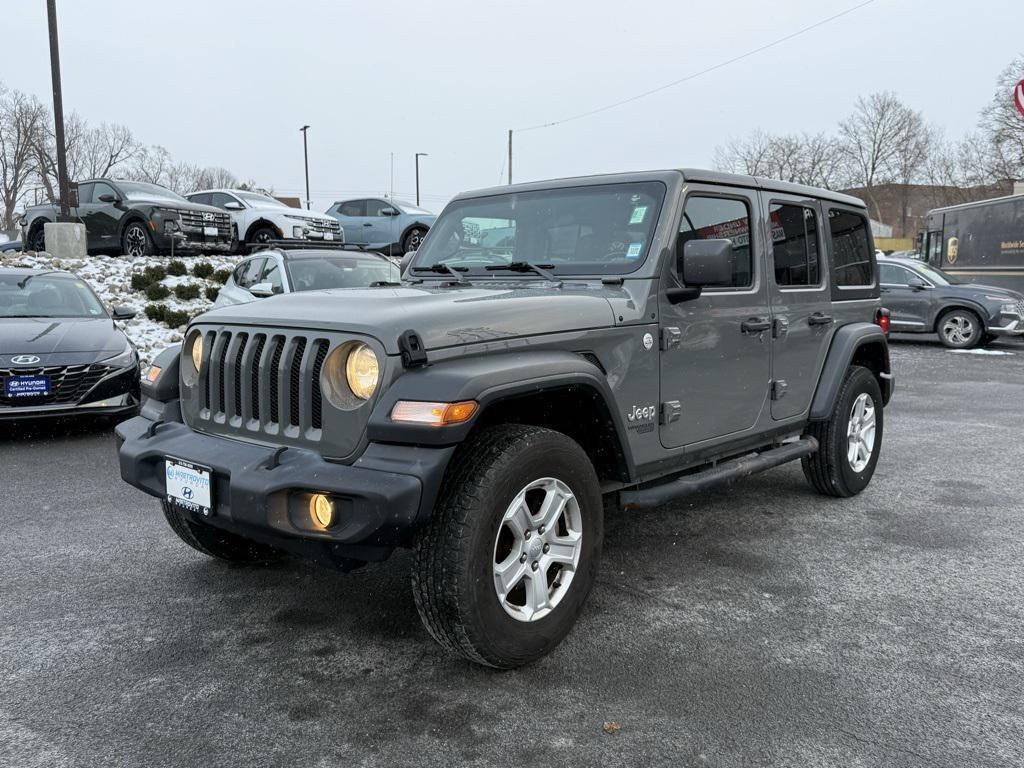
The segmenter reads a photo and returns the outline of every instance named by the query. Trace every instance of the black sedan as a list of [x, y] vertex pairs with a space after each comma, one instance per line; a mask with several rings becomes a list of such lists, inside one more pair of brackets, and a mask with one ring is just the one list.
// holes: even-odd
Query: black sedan
[[989, 343], [997, 338], [1024, 338], [1024, 295], [1008, 289], [980, 284], [962, 283], [952, 276], [917, 260], [878, 257], [882, 304], [891, 311], [891, 331], [906, 333], [937, 333], [944, 346], [956, 349], [968, 349]]
[[140, 363], [136, 348], [114, 322], [131, 318], [135, 313], [129, 309], [117, 308], [110, 314], [89, 286], [74, 275], [64, 271], [0, 268], [0, 420], [79, 415], [130, 416], [138, 410], [140, 399]]

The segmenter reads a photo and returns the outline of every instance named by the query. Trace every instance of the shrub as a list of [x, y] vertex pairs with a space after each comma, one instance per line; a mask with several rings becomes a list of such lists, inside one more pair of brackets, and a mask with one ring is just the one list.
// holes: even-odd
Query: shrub
[[206, 299], [212, 302], [216, 301], [219, 294], [219, 288], [215, 286], [207, 286], [205, 289], [205, 295]]
[[184, 262], [179, 260], [171, 260], [167, 265], [167, 274], [175, 276], [184, 276], [187, 272], [187, 268]]
[[164, 313], [163, 320], [168, 327], [175, 329], [188, 323], [190, 319], [189, 313], [185, 311], [180, 311], [167, 309]]
[[146, 316], [151, 320], [155, 322], [163, 321], [167, 311], [167, 306], [164, 304], [147, 304], [144, 310]]
[[167, 298], [170, 294], [170, 290], [162, 284], [158, 282], [154, 282], [146, 287], [144, 291], [146, 297], [152, 301], [158, 301]]
[[183, 283], [175, 286], [174, 291], [177, 298], [184, 301], [198, 298], [200, 294], [200, 288], [199, 284], [193, 283]]
[[205, 279], [210, 277], [214, 272], [213, 266], [208, 262], [199, 262], [194, 265], [192, 272], [195, 277]]
[[146, 276], [141, 273], [133, 273], [130, 278], [131, 288], [136, 291], [144, 291], [151, 283]]
[[218, 283], [225, 284], [229, 278], [231, 274], [231, 270], [227, 269], [217, 269], [212, 275], [212, 279]]
[[148, 284], [160, 281], [167, 277], [167, 271], [163, 266], [157, 265], [153, 265], [145, 268], [142, 273]]

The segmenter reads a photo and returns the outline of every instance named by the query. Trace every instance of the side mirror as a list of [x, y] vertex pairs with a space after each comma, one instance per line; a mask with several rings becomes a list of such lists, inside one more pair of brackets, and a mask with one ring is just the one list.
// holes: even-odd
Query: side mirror
[[908, 285], [912, 290], [919, 291], [924, 290], [930, 287], [923, 279], [914, 277], [909, 280]]
[[268, 297], [274, 295], [274, 289], [272, 283], [268, 282], [264, 282], [262, 283], [258, 283], [252, 286], [248, 290], [252, 295], [261, 298]]
[[222, 208], [226, 210], [235, 211], [243, 210], [244, 206], [240, 203], [236, 201], [230, 201], [223, 204]]
[[392, 217], [400, 215], [400, 212], [393, 208], [384, 208], [380, 210], [380, 214], [388, 217]]
[[112, 318], [115, 320], [128, 320], [134, 318], [137, 313], [134, 309], [126, 306], [115, 306], [112, 310]]
[[415, 257], [417, 252], [415, 251], [407, 251], [401, 258], [399, 264], [399, 269], [400, 275], [404, 276], [405, 273], [409, 265]]
[[105, 193], [106, 194], [101, 194], [98, 198], [99, 201], [106, 203], [115, 203], [119, 202], [119, 198], [113, 194]]
[[680, 254], [677, 250], [677, 270], [686, 287], [669, 289], [666, 294], [671, 304], [694, 299], [700, 296], [703, 288], [707, 286], [730, 285], [732, 280], [732, 241], [727, 239], [708, 239], [704, 240], [691, 240], [684, 243]]

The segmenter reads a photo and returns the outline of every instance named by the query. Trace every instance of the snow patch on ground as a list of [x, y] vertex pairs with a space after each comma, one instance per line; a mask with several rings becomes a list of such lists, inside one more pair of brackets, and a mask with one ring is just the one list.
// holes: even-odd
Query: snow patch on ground
[[1001, 350], [987, 349], [958, 349], [956, 350], [950, 350], [952, 353], [959, 354], [982, 355], [991, 356], [1011, 356], [1016, 353]]
[[131, 274], [152, 265], [167, 266], [170, 259], [166, 257], [87, 256], [83, 259], [58, 259], [45, 252], [0, 253], [0, 267], [23, 267], [66, 270], [75, 274], [89, 284], [107, 307], [118, 305], [132, 307], [137, 313], [136, 318], [118, 323], [137, 347], [144, 367], [164, 348], [182, 341], [184, 328], [170, 329], [165, 324], [152, 321], [144, 313], [145, 306], [151, 303], [166, 304], [169, 309], [185, 311], [191, 318], [207, 310], [212, 304], [205, 296], [205, 287], [210, 286], [221, 287], [215, 280], [195, 277], [191, 272], [196, 263], [209, 262], [215, 270], [233, 267], [241, 257], [224, 255], [174, 256], [187, 265], [187, 276], [169, 276], [161, 282], [173, 291], [174, 286], [184, 283], [196, 283], [201, 286], [198, 300], [181, 301], [173, 294], [157, 302], [149, 301], [143, 293], [131, 289]]

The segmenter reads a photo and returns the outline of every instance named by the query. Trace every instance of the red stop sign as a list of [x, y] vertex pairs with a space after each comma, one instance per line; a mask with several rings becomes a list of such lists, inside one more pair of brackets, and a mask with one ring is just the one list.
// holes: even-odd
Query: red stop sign
[[1017, 109], [1024, 116], [1024, 78], [1014, 87], [1014, 102]]

